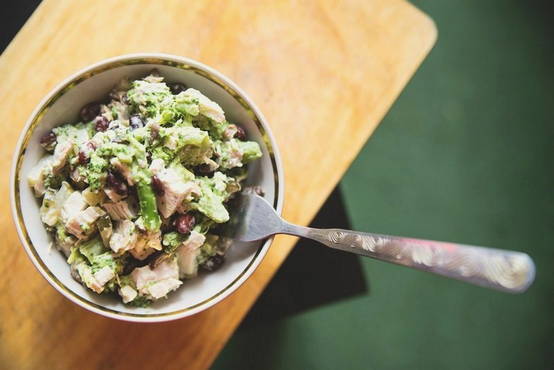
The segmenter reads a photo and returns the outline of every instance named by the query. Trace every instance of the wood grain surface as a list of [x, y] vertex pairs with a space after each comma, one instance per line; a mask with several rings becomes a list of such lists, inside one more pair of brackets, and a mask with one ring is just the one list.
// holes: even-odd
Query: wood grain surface
[[107, 57], [133, 52], [164, 52], [191, 57], [218, 69], [239, 84], [257, 103], [268, 119], [281, 150], [286, 178], [285, 217], [295, 223], [308, 224], [436, 40], [436, 30], [431, 20], [408, 3], [400, 0], [298, 2], [294, 1], [101, 1], [45, 0], [0, 58], [0, 125], [0, 166], [3, 175], [0, 184], [0, 277], [0, 369], [81, 369], [208, 368], [234, 330], [290, 251], [296, 239], [288, 237], [278, 237], [260, 267], [240, 289], [215, 307], [189, 318], [162, 324], [136, 324], [107, 319], [81, 309], [58, 294], [33, 268], [18, 240], [9, 209], [9, 169], [16, 140], [25, 121], [40, 99], [59, 81], [84, 66]]

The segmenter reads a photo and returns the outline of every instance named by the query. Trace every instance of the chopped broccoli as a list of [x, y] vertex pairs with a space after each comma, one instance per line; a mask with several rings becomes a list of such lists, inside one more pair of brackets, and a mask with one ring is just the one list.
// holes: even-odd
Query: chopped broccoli
[[205, 185], [201, 187], [202, 195], [196, 203], [192, 203], [191, 208], [196, 209], [217, 223], [223, 223], [229, 220], [229, 214], [223, 203], [224, 199], [216, 194], [214, 192], [210, 187]]
[[70, 141], [78, 146], [82, 145], [92, 137], [94, 131], [92, 123], [79, 123], [77, 124], [67, 124], [53, 129], [52, 131], [55, 133], [57, 142]]
[[162, 243], [164, 247], [164, 252], [170, 254], [174, 252], [178, 246], [179, 246], [186, 240], [186, 236], [182, 234], [175, 232], [168, 232], [170, 233], [166, 233], [163, 237]]
[[96, 190], [101, 188], [104, 180], [107, 174], [108, 165], [108, 161], [100, 156], [95, 152], [93, 152], [90, 158], [89, 164], [87, 166], [85, 172], [86, 178], [91, 190]]
[[107, 250], [104, 246], [100, 238], [97, 237], [85, 242], [79, 246], [79, 250], [82, 255], [86, 257], [88, 261], [92, 264], [95, 257], [103, 253]]
[[100, 254], [93, 256], [91, 261], [92, 271], [95, 272], [105, 267], [108, 267], [115, 272], [121, 269], [117, 259], [113, 257], [112, 253], [108, 252], [105, 252]]
[[72, 247], [71, 250], [70, 254], [67, 260], [67, 263], [71, 265], [76, 265], [85, 262], [85, 258], [80, 252], [78, 247]]
[[217, 153], [218, 157], [217, 161], [221, 168], [228, 169], [244, 166], [242, 165], [262, 156], [261, 150], [257, 142], [249, 141], [241, 141], [236, 139], [232, 139], [227, 141], [216, 141], [214, 145], [215, 151]]
[[197, 257], [197, 261], [200, 266], [211, 257], [215, 255], [217, 251], [216, 244], [218, 242], [219, 236], [211, 234], [208, 234], [204, 243], [200, 249], [200, 253]]

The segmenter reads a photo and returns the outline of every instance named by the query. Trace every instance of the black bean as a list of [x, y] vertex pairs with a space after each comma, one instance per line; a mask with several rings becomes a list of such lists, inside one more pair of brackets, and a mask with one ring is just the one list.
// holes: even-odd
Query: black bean
[[112, 189], [118, 194], [122, 196], [124, 196], [128, 194], [128, 188], [126, 183], [111, 172], [109, 172], [107, 176], [106, 181], [107, 187], [108, 187]]
[[78, 154], [78, 163], [82, 165], [86, 164], [88, 162], [89, 158], [87, 154], [83, 151], [81, 149]]
[[57, 139], [56, 134], [52, 131], [50, 131], [41, 137], [40, 142], [41, 145], [45, 150], [50, 151], [54, 150], [56, 143]]
[[115, 185], [113, 184], [117, 184], [118, 179], [117, 178], [112, 172], [108, 172], [106, 180], [106, 184], [108, 187], [112, 187]]
[[101, 132], [105, 131], [108, 129], [109, 125], [108, 119], [103, 116], [98, 116], [94, 119], [95, 127], [96, 131]]
[[195, 219], [193, 215], [186, 213], [188, 214], [179, 215], [175, 220], [175, 227], [177, 231], [178, 232], [182, 234], [186, 234], [190, 232], [194, 226], [195, 224]]
[[120, 182], [120, 186], [119, 184], [118, 186], [113, 188], [116, 193], [122, 196], [126, 196], [128, 193], [128, 189], [127, 185], [123, 182]]
[[132, 115], [129, 120], [130, 120], [130, 125], [132, 129], [137, 129], [143, 127], [144, 127], [144, 123], [140, 116], [136, 115]]
[[235, 138], [236, 138], [243, 141], [246, 140], [246, 135], [245, 131], [242, 127], [237, 125], [237, 130], [235, 134]]
[[214, 170], [210, 164], [206, 163], [201, 163], [203, 164], [198, 165], [196, 169], [199, 172], [202, 174], [206, 174], [206, 175], [210, 174], [215, 171]]
[[144, 261], [141, 261], [131, 256], [127, 256], [127, 257], [123, 266], [122, 276], [123, 275], [127, 275], [131, 273], [137, 267], [141, 267], [145, 265]]
[[187, 89], [187, 86], [181, 83], [171, 83], [167, 85], [172, 93], [172, 94], [177, 95]]
[[222, 264], [224, 263], [225, 259], [223, 255], [216, 254], [208, 259], [208, 260], [201, 265], [201, 268], [208, 271], [214, 271], [221, 267]]
[[93, 120], [95, 117], [99, 115], [100, 111], [100, 104], [96, 102], [94, 102], [86, 105], [81, 109], [80, 114], [81, 119], [85, 122], [89, 122]]
[[172, 257], [168, 254], [162, 251], [159, 251], [155, 252], [147, 258], [148, 264], [151, 270], [155, 269], [158, 265], [164, 261], [165, 261]]
[[165, 192], [163, 184], [159, 178], [155, 175], [152, 178], [152, 186], [155, 193], [160, 196], [164, 195]]

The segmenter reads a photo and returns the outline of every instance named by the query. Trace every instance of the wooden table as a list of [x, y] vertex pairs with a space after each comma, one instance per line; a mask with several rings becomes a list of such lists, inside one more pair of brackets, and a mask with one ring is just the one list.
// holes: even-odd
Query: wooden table
[[214, 67], [230, 77], [248, 92], [268, 118], [281, 149], [286, 177], [285, 217], [295, 223], [307, 225], [435, 42], [436, 30], [432, 21], [408, 3], [400, 0], [295, 2], [289, 1], [101, 1], [45, 0], [0, 58], [0, 121], [3, 130], [0, 136], [0, 165], [4, 175], [0, 184], [0, 203], [3, 211], [0, 216], [0, 367], [13, 369], [156, 368], [206, 368], [211, 364], [243, 317], [288, 254], [295, 241], [289, 237], [278, 237], [258, 270], [237, 292], [211, 309], [195, 316], [174, 322], [146, 325], [116, 321], [89, 313], [64, 299], [35, 271], [18, 240], [9, 209], [8, 176], [13, 149], [21, 127], [39, 100], [60, 80], [76, 70], [101, 59], [125, 53], [146, 51], [165, 52], [191, 57]]

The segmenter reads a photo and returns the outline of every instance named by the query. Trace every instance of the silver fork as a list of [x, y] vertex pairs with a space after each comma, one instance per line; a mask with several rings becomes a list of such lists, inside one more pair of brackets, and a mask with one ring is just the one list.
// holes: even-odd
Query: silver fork
[[263, 239], [276, 234], [285, 234], [308, 238], [319, 242], [329, 247], [420, 270], [426, 271], [481, 286], [513, 293], [525, 292], [534, 280], [535, 268], [533, 261], [526, 253], [451, 243], [383, 235], [339, 229], [318, 229], [294, 225], [282, 219], [265, 199], [257, 195], [244, 192], [237, 197], [237, 213], [228, 230], [232, 239], [248, 242]]

